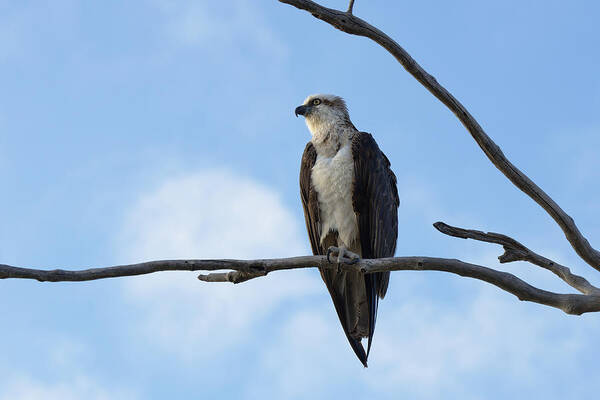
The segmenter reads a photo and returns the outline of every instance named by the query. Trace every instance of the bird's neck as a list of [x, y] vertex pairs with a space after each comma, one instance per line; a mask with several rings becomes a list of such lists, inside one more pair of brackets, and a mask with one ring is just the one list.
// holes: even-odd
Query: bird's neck
[[340, 148], [350, 143], [352, 135], [356, 132], [354, 126], [343, 121], [339, 120], [333, 120], [331, 121], [307, 121], [308, 127], [312, 135], [311, 141], [315, 147], [317, 153], [323, 156], [331, 157], [336, 154]]

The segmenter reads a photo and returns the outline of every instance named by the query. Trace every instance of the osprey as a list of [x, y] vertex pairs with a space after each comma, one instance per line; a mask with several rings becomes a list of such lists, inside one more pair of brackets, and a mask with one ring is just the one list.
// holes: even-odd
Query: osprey
[[[338, 96], [318, 94], [309, 96], [302, 105], [295, 109], [295, 114], [304, 116], [313, 138], [307, 143], [301, 162], [300, 177], [300, 189], [307, 230], [314, 255], [324, 255], [337, 254], [338, 269], [320, 269], [321, 275], [330, 294], [343, 329], [356, 355], [366, 368], [374, 330], [379, 299], [385, 296], [389, 281], [389, 272], [366, 274], [353, 271], [344, 271], [339, 268], [340, 262], [352, 263], [361, 258], [373, 258], [390, 257], [394, 255], [397, 237], [397, 210], [399, 203], [395, 175], [391, 170], [389, 161], [370, 134], [358, 131], [350, 120], [345, 101]], [[365, 337], [369, 339], [366, 353], [361, 341]]]

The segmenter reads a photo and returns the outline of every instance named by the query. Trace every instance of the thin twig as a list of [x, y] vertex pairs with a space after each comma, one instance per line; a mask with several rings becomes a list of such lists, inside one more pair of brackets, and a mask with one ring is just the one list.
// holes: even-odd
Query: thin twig
[[200, 274], [198, 277], [199, 280], [206, 282], [230, 282], [235, 284], [245, 282], [251, 279], [266, 276], [267, 272], [257, 272], [235, 271], [228, 271], [230, 272], [218, 273]]
[[350, 34], [366, 37], [371, 39], [383, 47], [416, 79], [455, 114], [471, 134], [473, 138], [491, 161], [510, 181], [542, 207], [555, 221], [563, 231], [567, 239], [580, 257], [591, 266], [600, 271], [600, 252], [592, 247], [579, 230], [572, 218], [559, 207], [557, 203], [521, 171], [507, 159], [501, 150], [485, 132], [476, 120], [461, 103], [416, 62], [402, 47], [387, 35], [378, 29], [352, 14], [324, 7], [310, 0], [278, 0], [281, 2], [309, 12], [315, 17], [328, 23], [338, 29]]
[[348, 8], [347, 13], [352, 14], [353, 12], [354, 0], [350, 0], [349, 3], [349, 4]]

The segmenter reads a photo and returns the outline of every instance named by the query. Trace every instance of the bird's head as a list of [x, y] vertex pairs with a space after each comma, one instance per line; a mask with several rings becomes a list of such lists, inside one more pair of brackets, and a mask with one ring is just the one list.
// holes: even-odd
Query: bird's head
[[314, 132], [320, 127], [325, 125], [340, 124], [351, 124], [346, 104], [344, 100], [338, 96], [327, 94], [315, 94], [307, 97], [302, 105], [298, 106], [295, 110], [295, 116], [301, 115], [305, 117], [309, 129]]

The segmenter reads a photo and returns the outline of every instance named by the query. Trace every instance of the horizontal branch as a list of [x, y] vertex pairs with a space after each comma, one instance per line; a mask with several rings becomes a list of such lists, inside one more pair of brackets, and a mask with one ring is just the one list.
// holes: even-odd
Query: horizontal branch
[[[291, 258], [248, 260], [176, 260], [156, 261], [120, 266], [69, 271], [60, 269], [46, 270], [23, 268], [0, 264], [0, 279], [18, 278], [52, 282], [67, 281], [85, 281], [109, 278], [139, 275], [163, 271], [207, 271], [230, 270], [235, 272], [213, 274], [199, 277], [205, 281], [211, 282], [226, 281], [243, 281], [275, 271], [304, 268], [337, 268], [336, 264], [329, 263], [324, 256], [304, 256]], [[356, 270], [366, 273], [390, 271], [442, 271], [485, 281], [513, 294], [521, 300], [535, 302], [560, 309], [569, 314], [580, 314], [600, 311], [600, 295], [560, 294], [539, 289], [508, 273], [454, 259], [427, 257], [395, 257], [397, 258], [364, 259], [352, 265], [340, 265], [342, 269]]]
[[569, 242], [580, 257], [594, 268], [600, 271], [600, 252], [592, 247], [588, 241], [581, 233], [572, 218], [560, 208], [558, 204], [520, 170], [508, 160], [499, 147], [485, 132], [478, 122], [458, 100], [441, 85], [437, 81], [434, 77], [427, 72], [397, 43], [387, 35], [372, 25], [350, 13], [328, 8], [309, 0], [278, 0], [281, 2], [309, 12], [315, 17], [327, 23], [344, 32], [369, 38], [383, 47], [416, 79], [455, 114], [490, 160], [512, 183], [531, 198], [549, 214], [561, 228]]
[[320, 266], [324, 268], [328, 267], [327, 261], [319, 260], [319, 257], [308, 256], [279, 259], [247, 260], [221, 259], [217, 260], [210, 259], [206, 260], [168, 260], [152, 261], [135, 264], [123, 265], [101, 268], [95, 268], [76, 270], [65, 270], [61, 269], [45, 270], [17, 267], [0, 264], [0, 279], [16, 278], [36, 280], [42, 282], [62, 282], [69, 281], [73, 282], [94, 280], [119, 277], [133, 276], [165, 271], [207, 271], [232, 270], [252, 274], [267, 273], [272, 271]]
[[569, 268], [553, 261], [534, 252], [514, 239], [505, 235], [497, 233], [465, 229], [451, 226], [441, 222], [435, 222], [434, 227], [444, 234], [455, 237], [480, 241], [502, 245], [506, 252], [498, 257], [500, 263], [506, 263], [516, 261], [526, 261], [550, 271], [556, 275], [569, 285], [584, 294], [596, 295], [600, 295], [600, 289], [592, 285], [583, 277], [573, 273]]

